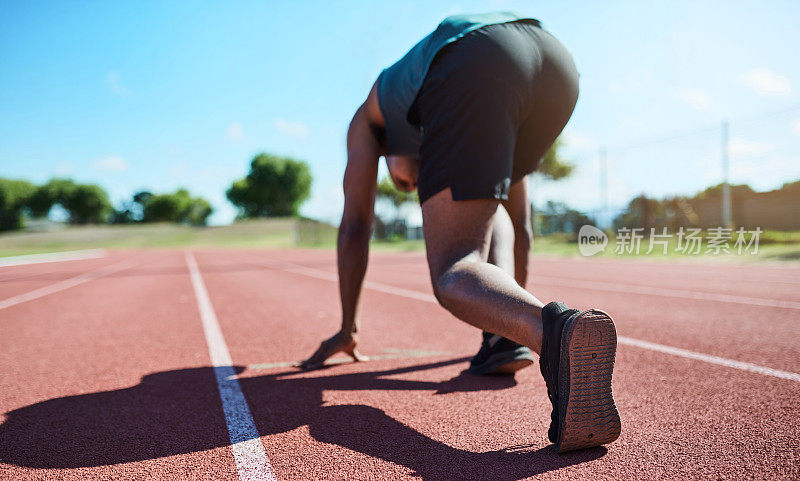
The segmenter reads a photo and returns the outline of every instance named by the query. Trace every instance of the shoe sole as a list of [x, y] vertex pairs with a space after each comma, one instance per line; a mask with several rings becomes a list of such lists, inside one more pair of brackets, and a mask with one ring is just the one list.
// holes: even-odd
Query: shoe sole
[[620, 418], [612, 394], [612, 379], [617, 343], [616, 329], [613, 320], [605, 312], [592, 309], [578, 314], [565, 324], [562, 332], [561, 353], [559, 372], [559, 438], [556, 448], [559, 453], [609, 444], [619, 437], [621, 430]]
[[515, 351], [499, 353], [489, 357], [487, 361], [479, 366], [471, 367], [467, 370], [472, 374], [479, 375], [512, 374], [533, 364], [534, 360], [530, 354], [526, 357], [520, 357], [519, 353]]
[[533, 364], [535, 362], [531, 359], [524, 359], [520, 360], [512, 361], [511, 362], [504, 364], [487, 373], [488, 374], [512, 374]]

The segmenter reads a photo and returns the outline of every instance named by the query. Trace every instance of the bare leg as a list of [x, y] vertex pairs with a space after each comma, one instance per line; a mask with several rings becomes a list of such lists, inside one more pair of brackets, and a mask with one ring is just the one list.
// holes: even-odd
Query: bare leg
[[498, 200], [474, 200], [454, 202], [449, 189], [445, 189], [429, 199], [422, 205], [424, 229], [429, 267], [434, 291], [441, 305], [457, 317], [474, 326], [510, 339], [526, 346], [539, 353], [541, 349], [542, 329], [541, 314], [542, 302], [517, 284], [509, 272], [487, 262], [490, 248], [492, 227], [500, 204]]
[[514, 232], [512, 222], [505, 208], [498, 208], [493, 220], [490, 247], [487, 260], [489, 263], [499, 267], [513, 277], [515, 272], [514, 255]]

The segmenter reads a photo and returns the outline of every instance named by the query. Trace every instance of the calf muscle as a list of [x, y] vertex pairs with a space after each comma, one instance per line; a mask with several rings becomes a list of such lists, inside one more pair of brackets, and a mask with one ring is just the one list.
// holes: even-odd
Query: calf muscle
[[422, 206], [424, 229], [429, 267], [434, 290], [440, 303], [458, 318], [485, 331], [495, 333], [527, 346], [537, 352], [541, 350], [541, 309], [543, 305], [537, 298], [518, 285], [510, 273], [487, 262], [492, 228], [500, 202], [492, 200], [453, 201], [448, 188], [428, 199]]

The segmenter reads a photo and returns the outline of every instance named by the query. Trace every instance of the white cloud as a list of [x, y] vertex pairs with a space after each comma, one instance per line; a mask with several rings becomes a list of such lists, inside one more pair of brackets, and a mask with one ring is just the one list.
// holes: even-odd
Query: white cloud
[[731, 157], [750, 157], [759, 156], [768, 153], [770, 149], [769, 145], [763, 142], [754, 141], [740, 138], [734, 138], [729, 141], [729, 153]]
[[799, 136], [800, 136], [800, 119], [798, 119], [794, 121], [791, 128], [792, 128], [793, 133]]
[[228, 140], [235, 141], [241, 141], [244, 137], [244, 132], [241, 123], [237, 122], [232, 122], [227, 128], [227, 136]]
[[127, 170], [129, 166], [127, 162], [123, 158], [119, 156], [109, 156], [97, 160], [93, 163], [93, 167], [95, 170], [107, 172], [121, 172]]
[[762, 68], [750, 69], [741, 76], [741, 81], [753, 90], [760, 95], [788, 95], [791, 91], [791, 86], [788, 78], [773, 71], [767, 68]]
[[273, 122], [274, 128], [280, 133], [289, 137], [302, 138], [308, 137], [310, 133], [310, 128], [306, 123], [291, 121], [281, 118], [276, 118]]
[[694, 88], [678, 90], [675, 94], [677, 98], [690, 106], [694, 109], [699, 111], [706, 110], [711, 104], [711, 99], [704, 91]]
[[130, 95], [131, 91], [129, 88], [122, 83], [121, 77], [118, 72], [114, 71], [109, 71], [106, 75], [105, 79], [108, 87], [111, 92], [116, 95], [123, 97]]

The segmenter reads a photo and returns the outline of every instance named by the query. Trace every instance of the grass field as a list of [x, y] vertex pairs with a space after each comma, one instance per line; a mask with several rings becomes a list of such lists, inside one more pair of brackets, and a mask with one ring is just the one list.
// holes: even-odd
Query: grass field
[[[90, 226], [72, 227], [46, 232], [30, 232], [3, 234], [0, 238], [0, 256], [9, 256], [78, 249], [99, 248], [129, 249], [138, 248], [203, 247], [256, 247], [287, 248], [302, 244], [298, 237], [303, 222], [295, 219], [272, 219], [266, 220], [239, 222], [229, 226], [195, 227], [167, 224], [150, 224], [107, 226]], [[333, 239], [331, 234], [327, 243], [332, 245]], [[314, 243], [313, 238], [305, 243]]]
[[[55, 231], [0, 234], [0, 257], [94, 248], [132, 249], [147, 248], [217, 247], [228, 248], [269, 248], [276, 249], [297, 247], [320, 248], [331, 248], [335, 247], [336, 229], [329, 225], [303, 219], [266, 219], [237, 222], [229, 226], [195, 227], [167, 224], [68, 227]], [[616, 241], [612, 236], [605, 251], [593, 256], [601, 258], [642, 258], [650, 260], [716, 260], [740, 262], [765, 261], [800, 261], [800, 232], [784, 232], [766, 231], [761, 236], [757, 255], [746, 254], [738, 255], [733, 248], [729, 254], [682, 254], [678, 251], [675, 239], [671, 240], [665, 255], [660, 248], [648, 254], [648, 238], [641, 240], [642, 248], [638, 254], [616, 253]], [[577, 243], [566, 235], [553, 234], [534, 238], [533, 254], [564, 257], [580, 256]], [[399, 252], [424, 250], [423, 240], [373, 241], [372, 248], [379, 251]]]

